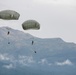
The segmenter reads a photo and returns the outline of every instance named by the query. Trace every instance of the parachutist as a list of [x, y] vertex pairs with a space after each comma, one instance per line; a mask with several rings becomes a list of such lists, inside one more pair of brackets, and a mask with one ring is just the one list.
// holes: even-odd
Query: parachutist
[[34, 42], [35, 41], [32, 41], [32, 46]]
[[7, 43], [10, 44], [10, 42]]
[[[39, 30], [40, 29], [40, 25], [37, 21], [33, 20], [28, 20], [24, 22], [23, 21], [22, 26], [23, 30], [31, 30], [29, 29]], [[31, 44], [33, 47], [34, 42], [32, 39]], [[34, 53], [37, 53], [35, 50]]]
[[11, 33], [8, 31], [7, 35], [9, 35]]
[[34, 51], [35, 53], [37, 52], [35, 51]]

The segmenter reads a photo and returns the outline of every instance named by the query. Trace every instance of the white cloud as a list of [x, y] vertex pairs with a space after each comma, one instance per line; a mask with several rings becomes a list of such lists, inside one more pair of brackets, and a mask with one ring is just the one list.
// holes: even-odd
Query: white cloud
[[14, 64], [13, 65], [22, 64], [19, 66], [25, 65], [23, 66], [28, 66], [34, 63], [35, 63], [35, 61], [32, 56], [18, 56], [18, 58], [16, 58], [13, 56], [6, 53], [2, 54], [0, 54], [0, 61], [6, 61], [12, 64], [11, 64], [9, 65], [4, 65], [4, 67], [11, 68], [13, 66], [11, 65]]
[[44, 65], [46, 65], [44, 64], [51, 66], [53, 64], [49, 63], [48, 63], [47, 59], [43, 58], [45, 59], [40, 59], [42, 60], [37, 63]]
[[15, 56], [10, 55], [7, 53], [2, 53], [4, 54], [0, 54], [0, 61], [8, 61], [9, 62], [16, 63], [17, 60], [13, 57]]
[[45, 58], [44, 59], [40, 59], [42, 60], [37, 63], [46, 64], [49, 62], [45, 59]]
[[[6, 53], [4, 54], [0, 54], [0, 61], [7, 61], [11, 64], [7, 65], [4, 65], [2, 66], [8, 69], [16, 67], [17, 64], [19, 64], [19, 66], [29, 66], [36, 63], [36, 61], [32, 58], [34, 57], [30, 56], [19, 55], [18, 58], [16, 58], [13, 56]], [[69, 65], [69, 66], [74, 64], [68, 59], [67, 60], [60, 62], [55, 62], [54, 66], [55, 65], [62, 66]], [[37, 62], [37, 63], [42, 65], [51, 66], [52, 64], [51, 62], [50, 64], [46, 58], [44, 58]]]
[[10, 60], [10, 59], [7, 54], [0, 54], [0, 60]]
[[35, 62], [32, 56], [19, 56], [19, 63], [23, 65], [28, 66], [31, 64], [35, 63]]
[[10, 65], [4, 65], [2, 66], [6, 68], [9, 69], [15, 68], [13, 64], [8, 64]]
[[68, 59], [62, 62], [56, 62], [55, 64], [60, 66], [69, 65], [73, 65], [73, 63], [69, 60]]

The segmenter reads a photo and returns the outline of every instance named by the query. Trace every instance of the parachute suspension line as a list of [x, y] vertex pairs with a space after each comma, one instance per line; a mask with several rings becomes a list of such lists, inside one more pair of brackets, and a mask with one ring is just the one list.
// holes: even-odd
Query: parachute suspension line
[[[34, 36], [32, 39], [32, 44], [33, 48], [34, 49]], [[36, 50], [34, 50], [33, 50], [35, 54], [36, 52], [37, 54]]]
[[8, 28], [7, 31], [8, 29], [7, 33], [8, 39], [8, 44], [10, 44], [9, 38], [10, 32]]
[[9, 40], [9, 36], [10, 32], [8, 30], [8, 44], [10, 44]]
[[31, 46], [30, 51], [30, 56], [32, 56], [33, 57], [35, 53], [35, 47], [34, 49], [35, 44], [34, 41], [34, 37], [30, 37], [30, 43], [29, 41], [30, 45], [30, 48]]

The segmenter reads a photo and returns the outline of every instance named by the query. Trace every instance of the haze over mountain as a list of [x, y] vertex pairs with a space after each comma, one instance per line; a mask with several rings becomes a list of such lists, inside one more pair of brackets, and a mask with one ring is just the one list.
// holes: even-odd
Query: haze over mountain
[[[0, 30], [0, 75], [76, 75], [76, 44], [74, 43], [66, 42], [64, 41], [60, 38], [47, 38], [42, 39], [31, 35], [27, 33], [25, 33], [21, 31], [12, 29], [13, 28], [5, 27], [1, 27]], [[34, 42], [33, 46], [32, 44], [32, 39]], [[8, 36], [8, 31], [10, 31], [10, 33]], [[7, 43], [10, 42], [10, 44]], [[35, 50], [36, 52], [36, 53], [34, 52]]]

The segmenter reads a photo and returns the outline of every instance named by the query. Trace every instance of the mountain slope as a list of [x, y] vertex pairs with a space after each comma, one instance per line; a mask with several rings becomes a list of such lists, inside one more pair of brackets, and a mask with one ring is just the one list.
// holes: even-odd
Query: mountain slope
[[[21, 31], [12, 29], [13, 28], [5, 27], [1, 27], [0, 30], [0, 75], [17, 75], [15, 74], [21, 75], [25, 75], [23, 74], [30, 75], [57, 75], [61, 74], [59, 75], [76, 75], [76, 70], [75, 72], [76, 66], [76, 44], [72, 43], [68, 43], [64, 41], [60, 38], [51, 38], [43, 39], [35, 37], [27, 33], [25, 33]], [[32, 39], [34, 42], [33, 46], [32, 44]], [[10, 33], [8, 36], [8, 31], [10, 31]], [[35, 50], [38, 53], [34, 53]], [[10, 42], [10, 44], [7, 43]]]

